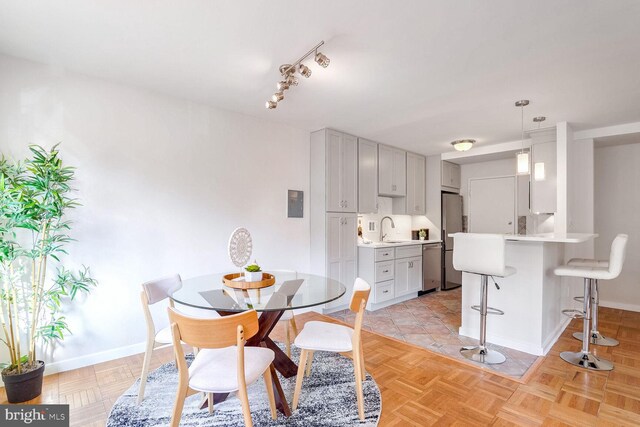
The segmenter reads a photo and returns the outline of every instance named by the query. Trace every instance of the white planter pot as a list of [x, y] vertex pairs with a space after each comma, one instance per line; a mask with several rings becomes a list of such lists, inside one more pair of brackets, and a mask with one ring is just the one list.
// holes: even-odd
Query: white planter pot
[[249, 272], [245, 271], [244, 273], [245, 281], [248, 282], [254, 282], [261, 281], [263, 276], [262, 277], [263, 273], [261, 271], [259, 272]]

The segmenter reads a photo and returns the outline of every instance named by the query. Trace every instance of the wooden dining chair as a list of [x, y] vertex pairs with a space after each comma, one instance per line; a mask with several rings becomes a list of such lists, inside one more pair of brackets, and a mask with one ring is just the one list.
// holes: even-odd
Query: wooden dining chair
[[310, 366], [314, 351], [322, 351], [342, 353], [351, 352], [353, 361], [356, 387], [356, 394], [359, 418], [364, 421], [364, 409], [362, 384], [365, 378], [364, 357], [362, 349], [361, 333], [365, 309], [371, 289], [370, 285], [363, 279], [357, 278], [354, 285], [349, 307], [351, 311], [356, 313], [355, 324], [353, 328], [337, 324], [319, 321], [312, 321], [305, 324], [303, 329], [294, 341], [294, 345], [301, 349], [292, 408], [295, 412], [298, 405], [306, 365]]
[[[169, 306], [168, 310], [173, 343], [178, 369], [179, 383], [170, 425], [174, 427], [178, 427], [186, 397], [201, 391], [208, 395], [209, 413], [213, 412], [213, 393], [228, 393], [236, 391], [241, 403], [245, 425], [249, 427], [253, 426], [246, 386], [254, 382], [263, 374], [267, 391], [272, 419], [277, 419], [276, 407], [270, 366], [274, 359], [274, 351], [263, 347], [245, 347], [245, 342], [256, 334], [259, 329], [257, 312], [253, 310], [214, 319], [193, 318], [179, 312], [174, 308]], [[199, 348], [198, 353], [188, 368], [181, 342]]]
[[[169, 326], [157, 330], [151, 313], [150, 306], [167, 299], [170, 292], [180, 288], [182, 284], [180, 275], [176, 274], [164, 278], [151, 281], [142, 284], [141, 301], [146, 323], [147, 331], [147, 335], [146, 346], [143, 363], [137, 402], [139, 404], [143, 401], [144, 397], [146, 383], [151, 361], [153, 350], [159, 346], [170, 345], [172, 341], [171, 331]], [[169, 306], [174, 307], [173, 301], [169, 298]]]

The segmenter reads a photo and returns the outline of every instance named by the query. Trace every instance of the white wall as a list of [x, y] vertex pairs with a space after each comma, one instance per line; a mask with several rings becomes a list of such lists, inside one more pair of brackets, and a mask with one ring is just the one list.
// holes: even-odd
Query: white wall
[[[72, 333], [52, 354], [59, 367], [71, 367], [119, 355], [109, 350], [124, 347], [124, 353], [143, 349], [133, 345], [144, 341], [145, 329], [139, 301], [140, 283], [178, 271], [184, 278], [233, 269], [225, 250], [229, 235], [236, 227], [243, 226], [251, 230], [254, 240], [254, 257], [265, 268], [287, 268], [305, 271], [309, 269], [309, 226], [307, 204], [304, 219], [287, 219], [286, 214], [287, 189], [303, 190], [308, 201], [309, 132], [303, 130], [178, 99], [42, 66], [0, 55], [0, 151], [7, 156], [24, 157], [31, 142], [48, 146], [60, 141], [63, 161], [78, 168], [76, 187], [83, 206], [73, 213], [75, 243], [70, 245], [66, 263], [72, 266], [88, 265], [99, 282], [97, 289], [67, 314]], [[87, 355], [105, 352], [92, 358]]]
[[617, 233], [625, 233], [629, 235], [626, 260], [621, 275], [615, 280], [601, 282], [600, 287], [601, 305], [636, 311], [640, 311], [640, 220], [638, 214], [640, 210], [640, 167], [640, 143], [621, 145], [595, 148], [595, 231], [600, 234], [595, 244], [595, 254], [598, 259], [608, 259], [611, 242]]

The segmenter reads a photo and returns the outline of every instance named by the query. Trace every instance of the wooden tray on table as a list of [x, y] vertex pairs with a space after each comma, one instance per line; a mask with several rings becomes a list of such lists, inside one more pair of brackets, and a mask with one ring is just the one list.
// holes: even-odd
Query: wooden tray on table
[[262, 273], [262, 281], [247, 282], [240, 280], [234, 280], [244, 276], [244, 273], [231, 273], [223, 276], [223, 284], [228, 287], [236, 289], [240, 289], [244, 290], [251, 289], [258, 289], [265, 288], [271, 286], [275, 284], [275, 276], [271, 274], [267, 273]]

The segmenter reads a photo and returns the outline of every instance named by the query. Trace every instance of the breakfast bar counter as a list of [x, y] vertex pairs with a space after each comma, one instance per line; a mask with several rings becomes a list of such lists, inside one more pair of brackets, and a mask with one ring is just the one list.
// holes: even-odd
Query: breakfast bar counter
[[[547, 233], [527, 235], [506, 235], [506, 264], [518, 270], [514, 275], [504, 278], [495, 278], [500, 290], [493, 285], [493, 281], [489, 279], [488, 305], [504, 311], [505, 315], [490, 315], [487, 319], [487, 338], [488, 342], [536, 355], [546, 354], [568, 324], [570, 319], [563, 315], [561, 309], [571, 306], [573, 295], [569, 295], [569, 287], [562, 284], [562, 280], [554, 274], [554, 268], [564, 263], [564, 245], [582, 243], [597, 237], [597, 234], [575, 233]], [[460, 335], [478, 338], [479, 324], [479, 315], [470, 306], [479, 304], [480, 286], [480, 275], [463, 273], [462, 278], [462, 322], [459, 331]]]

